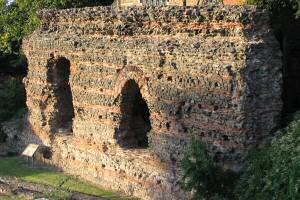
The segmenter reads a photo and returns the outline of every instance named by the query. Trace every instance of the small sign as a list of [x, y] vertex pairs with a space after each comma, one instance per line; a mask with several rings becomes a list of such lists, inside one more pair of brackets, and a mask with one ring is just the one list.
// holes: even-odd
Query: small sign
[[36, 151], [38, 150], [39, 146], [40, 145], [34, 144], [29, 144], [25, 149], [22, 154], [23, 156], [32, 157], [33, 157]]
[[242, 5], [246, 4], [247, 1], [245, 0], [223, 0], [223, 4], [226, 5]]

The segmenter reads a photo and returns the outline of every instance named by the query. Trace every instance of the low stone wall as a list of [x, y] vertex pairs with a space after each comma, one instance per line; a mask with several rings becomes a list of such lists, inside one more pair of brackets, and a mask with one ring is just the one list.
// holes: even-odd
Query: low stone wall
[[40, 15], [43, 24], [29, 37], [24, 40], [23, 47], [29, 63], [29, 69], [26, 85], [29, 114], [27, 134], [36, 135], [40, 142], [52, 147], [53, 153], [52, 163], [71, 173], [80, 175], [104, 186], [113, 188], [144, 199], [184, 199], [188, 197], [181, 191], [178, 182], [181, 175], [180, 162], [192, 139], [199, 139], [206, 142], [218, 162], [225, 167], [237, 170], [242, 165], [249, 150], [257, 147], [275, 129], [280, 118], [281, 106], [281, 63], [279, 46], [270, 29], [268, 13], [250, 6], [209, 6], [205, 7], [140, 7], [117, 9], [106, 7], [43, 11]]

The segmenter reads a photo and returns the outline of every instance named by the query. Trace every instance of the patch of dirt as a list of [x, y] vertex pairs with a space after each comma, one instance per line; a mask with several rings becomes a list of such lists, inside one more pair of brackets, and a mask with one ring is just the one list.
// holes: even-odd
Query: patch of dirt
[[16, 178], [6, 177], [0, 177], [0, 195], [5, 196], [15, 197], [20, 195], [24, 196], [25, 199], [34, 199], [34, 197], [39, 196], [48, 191], [48, 193], [50, 188], [37, 184], [35, 184], [20, 180]]
[[29, 189], [28, 188], [18, 187], [18, 188], [12, 191], [14, 195], [22, 195], [20, 194], [28, 196], [33, 196], [42, 195], [42, 194], [41, 192]]
[[[37, 198], [35, 197], [39, 197], [39, 198], [43, 197], [43, 194], [49, 194], [47, 193], [58, 191], [59, 189], [39, 184], [32, 183], [15, 178], [9, 177], [0, 177], [0, 198], [1, 200], [1, 196], [7, 196], [13, 198], [20, 196], [27, 200], [33, 200]], [[110, 199], [91, 196], [79, 193], [73, 193], [71, 196], [70, 200], [108, 200]]]

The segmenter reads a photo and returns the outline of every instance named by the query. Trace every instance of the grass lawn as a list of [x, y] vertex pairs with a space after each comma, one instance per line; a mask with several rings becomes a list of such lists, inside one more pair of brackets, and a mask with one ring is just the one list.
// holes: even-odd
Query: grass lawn
[[[136, 198], [131, 198], [125, 197], [117, 193], [109, 191], [104, 190], [85, 181], [81, 181], [71, 176], [66, 175], [62, 173], [49, 170], [36, 169], [28, 167], [25, 162], [21, 158], [15, 157], [10, 157], [8, 158], [0, 158], [0, 176], [5, 176], [16, 177], [22, 180], [30, 182], [44, 185], [53, 187], [60, 190], [60, 192], [46, 194], [47, 197], [53, 199], [58, 200], [69, 199], [72, 192], [78, 192], [86, 194], [95, 196], [108, 198], [114, 200], [132, 200]], [[1, 200], [10, 200], [10, 197], [1, 197]], [[22, 197], [19, 198], [22, 199]]]
[[26, 198], [21, 196], [17, 197], [12, 197], [4, 196], [0, 196], [0, 200], [23, 200]]

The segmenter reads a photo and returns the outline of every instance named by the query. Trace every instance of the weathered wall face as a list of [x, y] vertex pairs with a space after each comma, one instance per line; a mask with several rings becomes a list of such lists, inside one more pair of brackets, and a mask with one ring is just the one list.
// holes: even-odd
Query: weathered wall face
[[117, 0], [117, 5], [120, 6], [145, 6], [162, 6], [166, 5], [173, 6], [198, 6], [212, 4], [220, 4], [222, 3], [226, 5], [241, 5], [246, 4], [246, 0], [223, 0], [223, 2], [220, 0]]
[[254, 7], [234, 7], [208, 6], [206, 7], [168, 7], [150, 8], [140, 7], [117, 10], [109, 7], [102, 7], [41, 12], [42, 24], [38, 30], [24, 41], [24, 50], [29, 62], [29, 71], [26, 83], [30, 134], [35, 134], [41, 142], [52, 146], [53, 154], [52, 163], [74, 174], [78, 174], [99, 184], [147, 199], [182, 199], [186, 198], [179, 188], [178, 181], [181, 174], [179, 164], [192, 139], [200, 139], [208, 144], [211, 151], [218, 161], [226, 167], [235, 169], [243, 163], [248, 150], [257, 147], [270, 133], [276, 127], [280, 117], [281, 105], [281, 64], [279, 47], [269, 27], [269, 19], [267, 13]]
[[130, 6], [137, 5], [135, 6], [140, 5], [141, 5], [143, 4], [139, 1], [141, 0], [118, 0], [117, 4], [120, 6]]
[[247, 2], [247, 0], [223, 0], [223, 3], [226, 5], [245, 5]]

